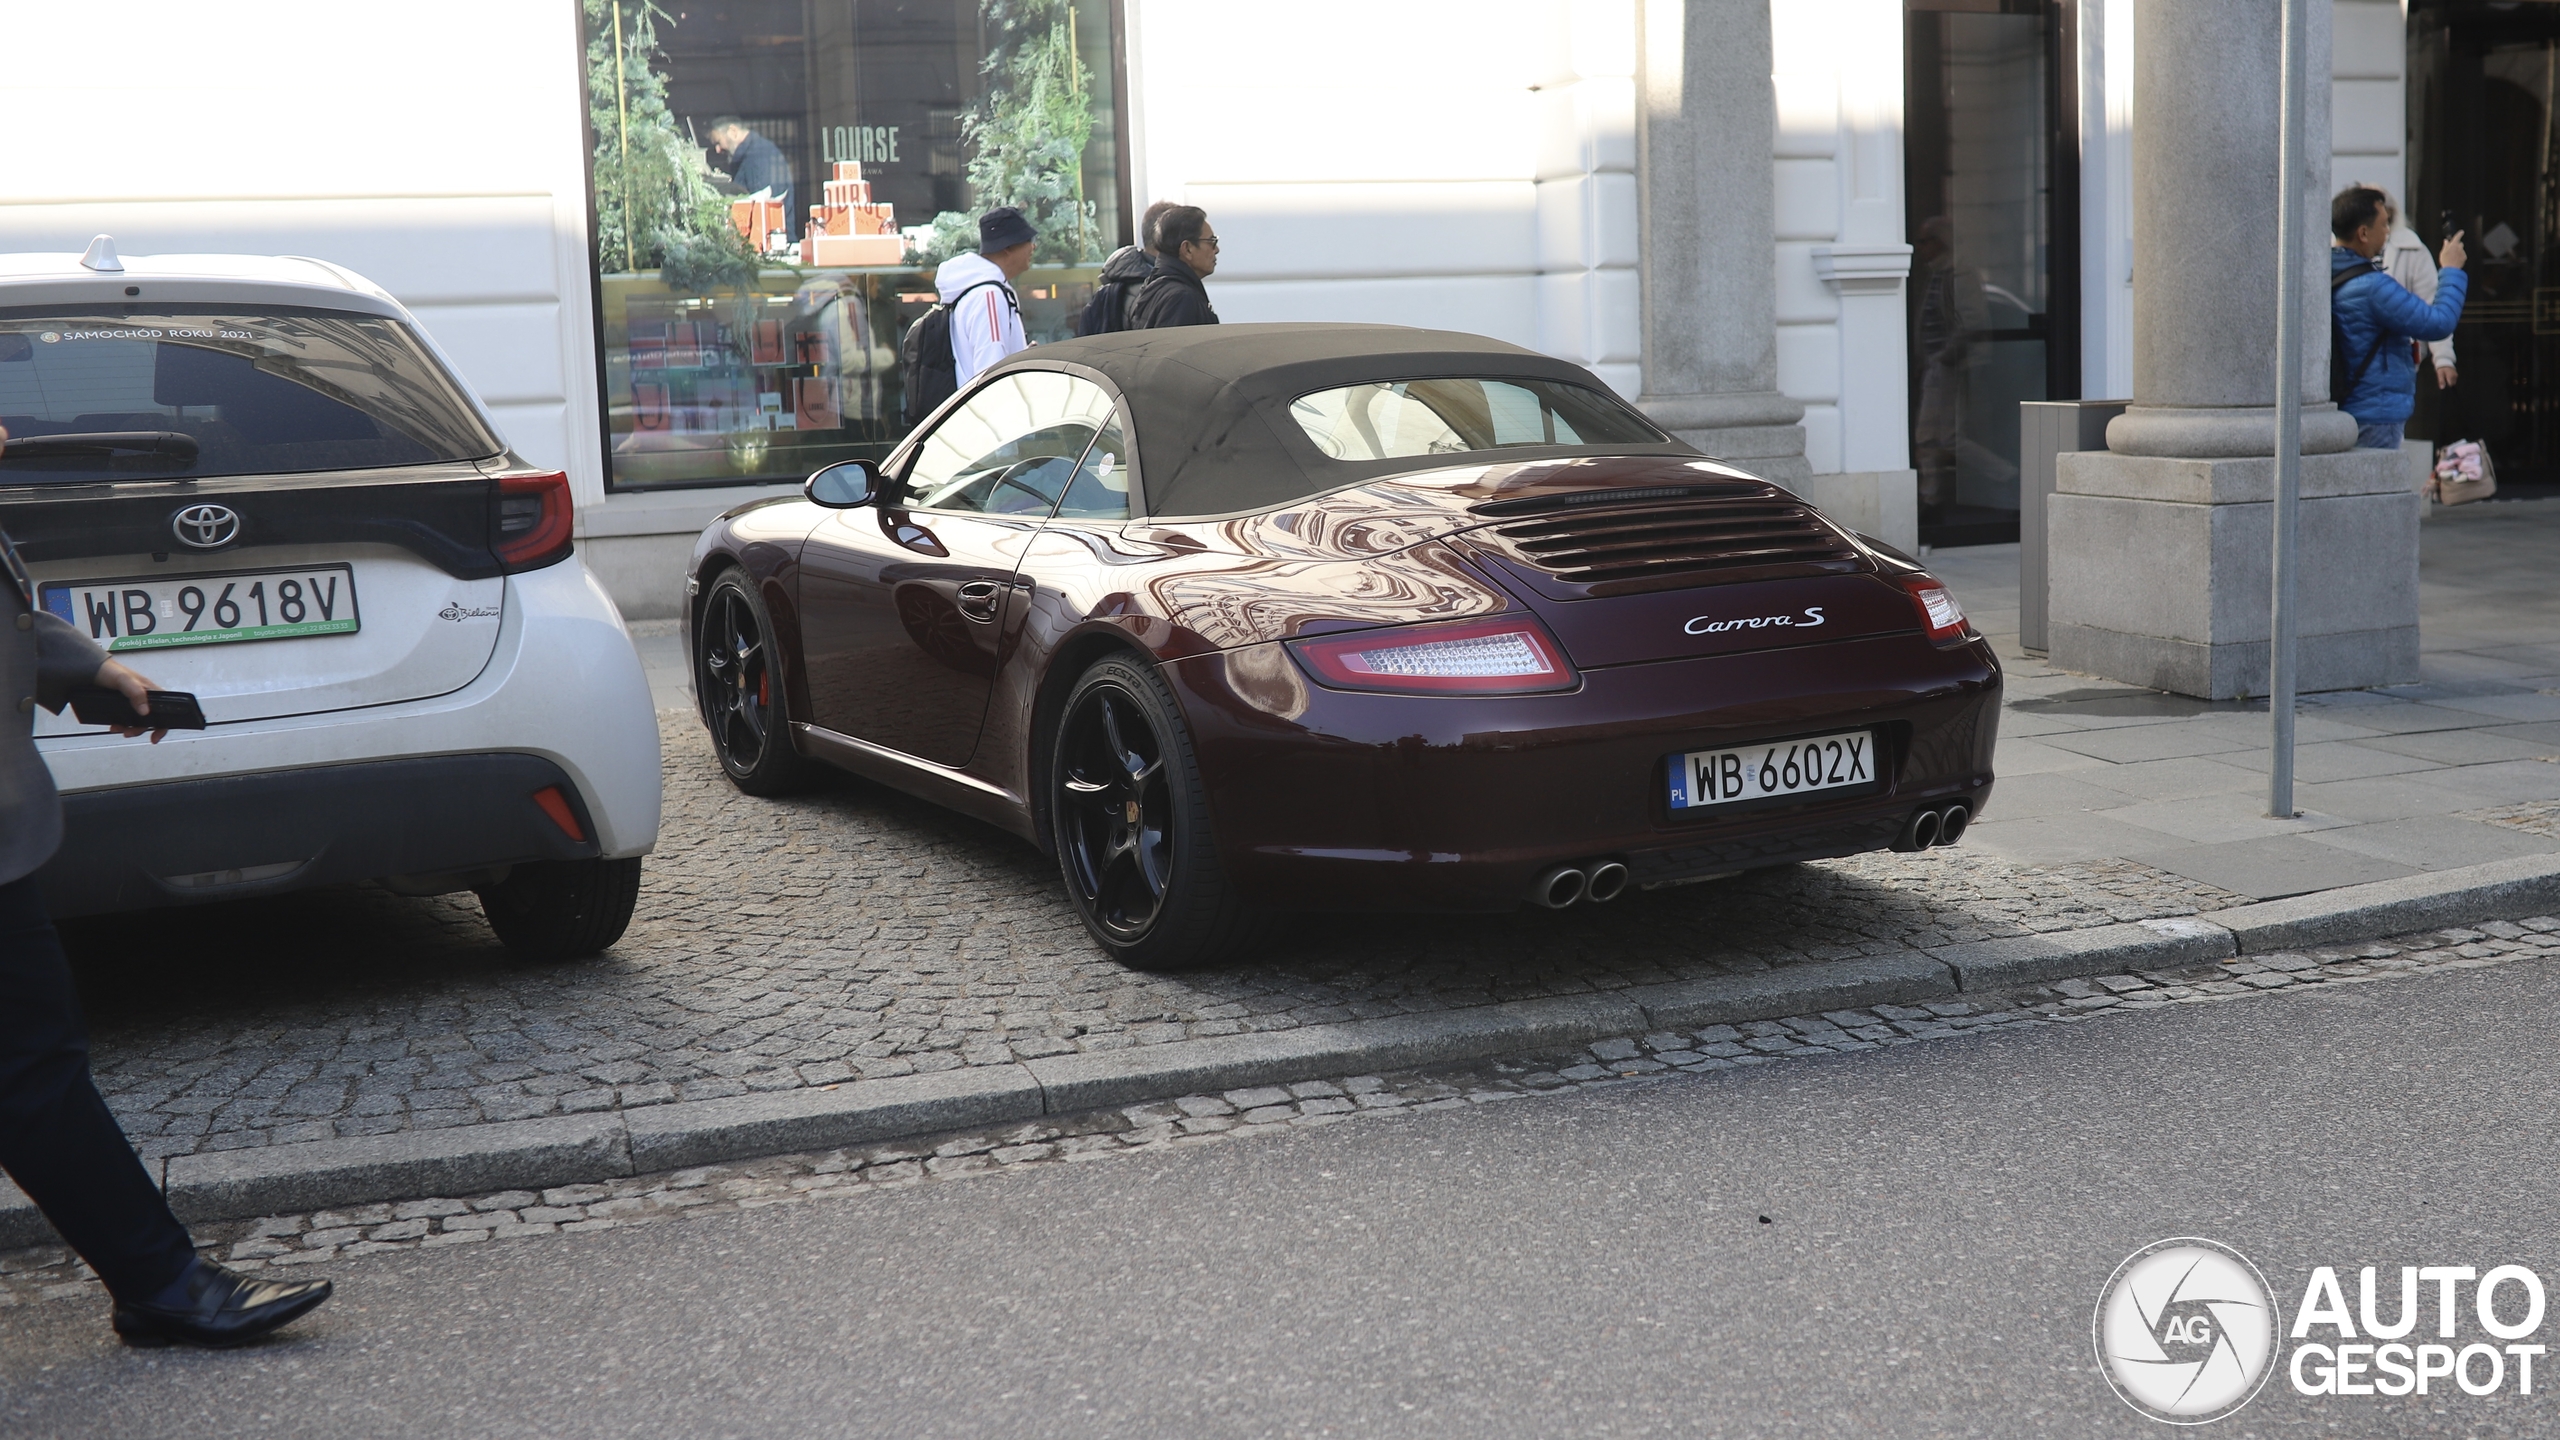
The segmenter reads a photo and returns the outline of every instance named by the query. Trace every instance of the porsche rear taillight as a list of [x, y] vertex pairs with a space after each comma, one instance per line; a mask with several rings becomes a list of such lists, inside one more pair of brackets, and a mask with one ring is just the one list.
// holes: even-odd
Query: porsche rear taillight
[[1913, 601], [1929, 639], [1935, 642], [1964, 638], [1970, 634], [1970, 628], [1959, 604], [1951, 592], [1939, 581], [1924, 576], [1907, 578], [1902, 582]]
[[565, 558], [572, 549], [573, 506], [566, 474], [554, 473], [500, 477], [491, 502], [491, 547], [507, 573], [533, 570]]
[[1405, 626], [1288, 642], [1291, 649], [1322, 685], [1335, 689], [1424, 694], [1525, 694], [1572, 689], [1579, 679], [1555, 642], [1532, 618], [1515, 614], [1492, 619]]

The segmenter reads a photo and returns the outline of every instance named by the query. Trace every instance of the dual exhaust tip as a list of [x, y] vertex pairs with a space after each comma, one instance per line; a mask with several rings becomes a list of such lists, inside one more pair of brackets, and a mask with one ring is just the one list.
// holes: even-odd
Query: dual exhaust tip
[[1969, 826], [1972, 813], [1968, 804], [1954, 803], [1940, 808], [1926, 808], [1915, 812], [1907, 822], [1893, 848], [1899, 851], [1915, 851], [1958, 842]]
[[1530, 894], [1533, 903], [1548, 909], [1563, 910], [1585, 900], [1595, 904], [1607, 903], [1625, 892], [1630, 878], [1627, 866], [1614, 858], [1595, 861], [1560, 864], [1541, 874], [1533, 884]]
[[[1534, 904], [1553, 910], [1562, 910], [1584, 901], [1601, 905], [1624, 894], [1631, 880], [1626, 864], [1614, 859], [1559, 864], [1542, 873], [1532, 885], [1529, 897]], [[1907, 821], [1894, 848], [1901, 851], [1915, 851], [1958, 843], [1970, 825], [1972, 814], [1969, 804], [1959, 802], [1916, 811]]]

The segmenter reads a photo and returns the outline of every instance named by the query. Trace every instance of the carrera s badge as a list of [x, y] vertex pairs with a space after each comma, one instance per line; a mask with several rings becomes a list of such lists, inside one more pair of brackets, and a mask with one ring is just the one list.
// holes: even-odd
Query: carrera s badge
[[1808, 606], [1799, 614], [1768, 616], [1721, 620], [1705, 615], [1692, 618], [1683, 628], [1686, 634], [1698, 635], [1745, 629], [1756, 629], [1772, 627], [1814, 628], [1826, 623], [1822, 606]]

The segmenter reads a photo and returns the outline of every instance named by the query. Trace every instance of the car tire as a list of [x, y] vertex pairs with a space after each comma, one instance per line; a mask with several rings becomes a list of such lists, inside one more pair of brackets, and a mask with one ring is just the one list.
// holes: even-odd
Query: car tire
[[1048, 790], [1050, 824], [1065, 889], [1091, 937], [1108, 955], [1134, 969], [1160, 972], [1202, 968], [1227, 957], [1239, 946], [1248, 914], [1220, 862], [1197, 758], [1175, 699], [1151, 666], [1132, 657], [1111, 655], [1081, 674], [1068, 695], [1052, 740]]
[[777, 796], [802, 788], [811, 780], [811, 763], [796, 751], [789, 729], [787, 706], [780, 703], [782, 682], [773, 665], [775, 631], [762, 599], [741, 568], [732, 567], [719, 575], [706, 593], [694, 638], [694, 681], [716, 758], [737, 789], [754, 796]]
[[642, 867], [640, 857], [521, 863], [499, 884], [476, 892], [491, 928], [515, 959], [538, 962], [587, 958], [609, 948], [624, 935], [635, 909]]

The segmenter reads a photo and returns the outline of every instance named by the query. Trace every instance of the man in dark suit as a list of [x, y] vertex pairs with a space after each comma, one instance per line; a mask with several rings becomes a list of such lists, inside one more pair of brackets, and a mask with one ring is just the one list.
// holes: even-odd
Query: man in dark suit
[[90, 684], [119, 691], [147, 715], [149, 681], [107, 655], [72, 626], [37, 607], [35, 588], [5, 530], [0, 530], [0, 741], [0, 1164], [100, 1278], [115, 1301], [113, 1327], [131, 1344], [234, 1345], [254, 1339], [317, 1307], [332, 1291], [326, 1280], [281, 1284], [251, 1279], [200, 1257], [94, 1086], [72, 976], [33, 875], [59, 844], [63, 827], [58, 794], [31, 737], [36, 706], [59, 712], [73, 689]]

